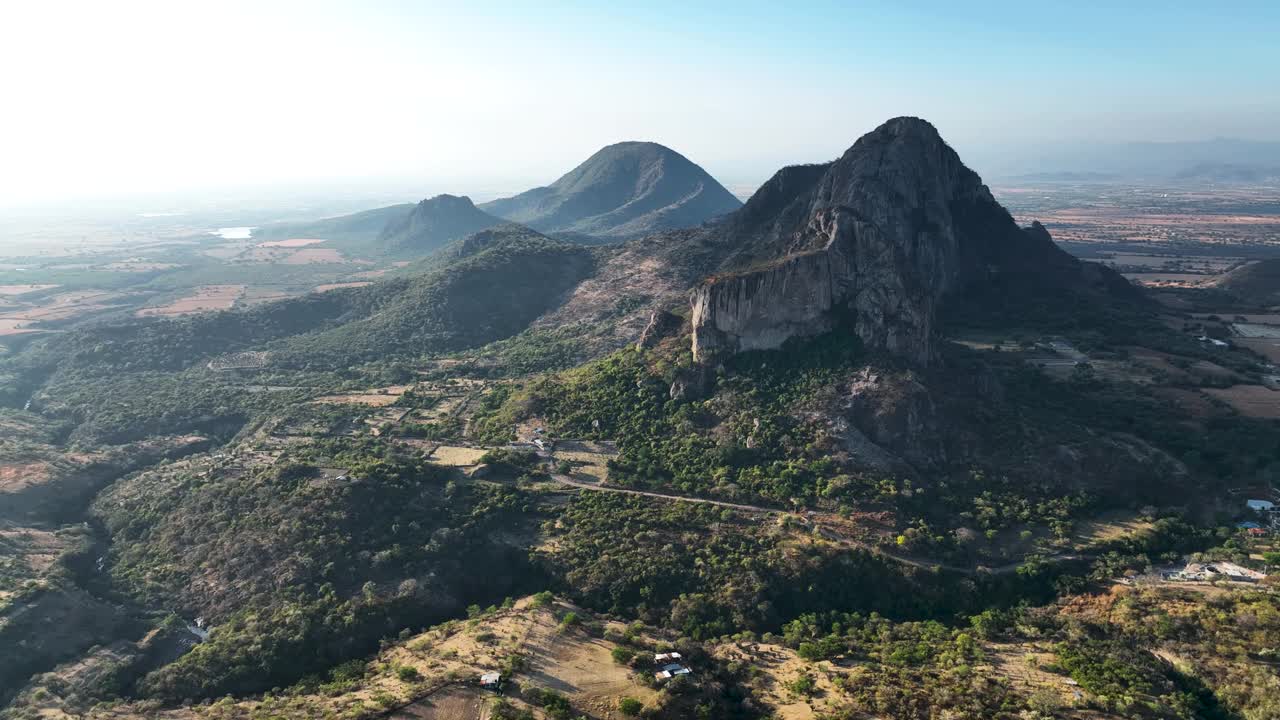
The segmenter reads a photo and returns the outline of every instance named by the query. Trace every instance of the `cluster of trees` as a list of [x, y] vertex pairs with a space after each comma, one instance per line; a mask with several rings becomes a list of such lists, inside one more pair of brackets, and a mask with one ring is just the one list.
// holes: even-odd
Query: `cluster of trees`
[[[522, 550], [494, 541], [495, 532], [529, 520], [527, 502], [517, 489], [451, 484], [448, 471], [371, 439], [318, 441], [273, 465], [244, 471], [234, 468], [159, 468], [114, 485], [94, 507], [114, 539], [107, 561], [113, 589], [132, 600], [206, 617], [216, 626], [209, 641], [143, 680], [142, 694], [170, 701], [256, 691], [280, 685], [376, 648], [379, 640], [407, 627], [420, 627], [445, 619], [473, 602], [483, 603], [544, 584]], [[321, 463], [344, 470], [341, 479], [319, 473]]]

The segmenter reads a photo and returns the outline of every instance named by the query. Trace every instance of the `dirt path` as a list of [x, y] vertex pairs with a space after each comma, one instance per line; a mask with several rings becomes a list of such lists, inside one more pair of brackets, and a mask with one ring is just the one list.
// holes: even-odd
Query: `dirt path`
[[575, 480], [566, 475], [552, 474], [552, 479], [561, 484], [585, 490], [641, 496], [670, 501], [703, 504], [762, 514], [791, 516], [806, 526], [814, 527], [823, 538], [842, 546], [871, 553], [898, 563], [930, 571], [946, 571], [969, 575], [977, 575], [981, 573], [997, 575], [1011, 573], [1034, 562], [1045, 562], [1050, 563], [1086, 559], [1090, 556], [1066, 553], [1049, 556], [1035, 560], [1026, 560], [988, 568], [970, 568], [913, 558], [888, 551], [879, 546], [848, 538], [801, 515], [780, 509], [746, 504], [739, 504], [702, 498], [612, 487]]

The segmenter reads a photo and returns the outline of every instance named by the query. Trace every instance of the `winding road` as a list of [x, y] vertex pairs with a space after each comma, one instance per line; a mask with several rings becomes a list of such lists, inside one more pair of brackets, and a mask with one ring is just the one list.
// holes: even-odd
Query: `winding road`
[[945, 571], [968, 575], [992, 574], [997, 575], [1015, 572], [1022, 567], [1038, 562], [1050, 563], [1089, 559], [1089, 555], [1066, 553], [1026, 560], [993, 567], [965, 567], [914, 558], [891, 552], [879, 546], [848, 538], [797, 513], [779, 509], [747, 504], [741, 504], [702, 498], [614, 487], [576, 480], [564, 474], [551, 474], [552, 479], [559, 484], [584, 490], [649, 497], [669, 501], [711, 505], [745, 512], [792, 517], [802, 524], [815, 528], [818, 535], [839, 545], [871, 553], [898, 563], [930, 571]]

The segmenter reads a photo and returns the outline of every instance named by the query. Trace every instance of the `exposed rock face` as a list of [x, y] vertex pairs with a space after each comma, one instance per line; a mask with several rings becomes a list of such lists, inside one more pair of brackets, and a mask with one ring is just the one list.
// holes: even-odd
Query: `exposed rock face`
[[642, 332], [637, 344], [637, 349], [643, 349], [651, 347], [659, 341], [679, 329], [683, 321], [679, 316], [665, 310], [655, 310], [651, 315], [648, 323]]
[[527, 225], [541, 232], [621, 239], [659, 231], [697, 226], [703, 222], [738, 208], [743, 204], [700, 167], [678, 153], [659, 144], [647, 142], [624, 142], [605, 147], [549, 186], [533, 189], [514, 197], [492, 201], [481, 206], [482, 210], [511, 221]]
[[946, 294], [999, 273], [1034, 272], [1039, 283], [1075, 282], [1082, 276], [1081, 263], [1057, 248], [1040, 225], [1023, 231], [929, 123], [913, 118], [895, 118], [864, 137], [832, 164], [784, 169], [723, 225], [727, 244], [737, 244], [733, 262], [747, 269], [711, 277], [691, 293], [695, 357], [704, 361], [711, 353], [776, 348], [791, 337], [821, 334], [844, 318], [866, 344], [926, 364], [934, 357], [934, 316], [939, 300]]

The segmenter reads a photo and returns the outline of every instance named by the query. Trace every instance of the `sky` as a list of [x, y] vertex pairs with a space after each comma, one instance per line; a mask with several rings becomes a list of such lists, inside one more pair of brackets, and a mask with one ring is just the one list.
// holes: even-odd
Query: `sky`
[[548, 183], [605, 144], [630, 139], [659, 141], [687, 155], [731, 187], [757, 184], [782, 165], [831, 159], [885, 119], [902, 114], [927, 117], [964, 156], [991, 162], [1023, 148], [1094, 142], [1199, 140], [1217, 137], [1280, 141], [1280, 2], [701, 2], [334, 2], [240, 1], [80, 2], [2, 0], [0, 15], [0, 205], [208, 189], [379, 185], [483, 195]]

